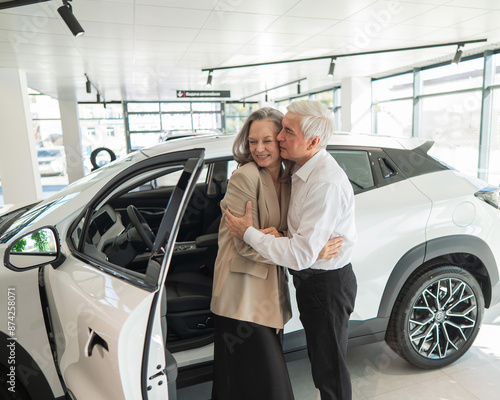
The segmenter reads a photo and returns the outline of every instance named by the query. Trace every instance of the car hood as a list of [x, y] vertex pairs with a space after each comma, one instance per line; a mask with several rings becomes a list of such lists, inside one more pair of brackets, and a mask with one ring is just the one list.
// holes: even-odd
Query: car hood
[[[0, 232], [0, 244], [9, 242], [14, 238], [45, 226], [51, 225], [57, 227], [60, 234], [64, 234], [67, 227], [68, 221], [81, 211], [90, 200], [115, 176], [130, 166], [138, 162], [147, 158], [148, 156], [139, 151], [130, 154], [95, 171], [81, 179], [69, 185], [52, 196], [35, 205], [22, 214], [17, 218], [7, 227]], [[9, 205], [4, 207], [4, 214], [14, 211], [22, 206], [13, 206]]]

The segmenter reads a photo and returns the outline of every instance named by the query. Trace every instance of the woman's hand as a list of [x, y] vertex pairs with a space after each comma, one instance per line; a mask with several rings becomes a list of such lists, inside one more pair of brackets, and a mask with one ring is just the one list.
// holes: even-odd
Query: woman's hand
[[343, 242], [343, 238], [339, 236], [340, 237], [331, 238], [325, 245], [321, 251], [318, 257], [318, 259], [329, 259], [337, 257], [339, 255], [339, 251], [342, 246]]
[[280, 232], [279, 233], [275, 227], [271, 227], [267, 228], [261, 229], [259, 231], [265, 234], [270, 234], [275, 236], [276, 237], [283, 237], [283, 236]]

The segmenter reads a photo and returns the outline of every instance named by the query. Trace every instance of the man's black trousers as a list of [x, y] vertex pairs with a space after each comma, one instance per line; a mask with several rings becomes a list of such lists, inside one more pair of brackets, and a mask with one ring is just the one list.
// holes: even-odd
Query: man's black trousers
[[321, 400], [350, 400], [352, 396], [351, 380], [346, 363], [346, 353], [348, 341], [348, 323], [350, 315], [353, 311], [357, 289], [357, 282], [350, 263], [342, 268], [328, 271], [307, 269], [299, 272], [292, 271], [301, 321], [304, 327], [308, 349], [308, 353], [312, 368], [313, 380], [321, 395]]

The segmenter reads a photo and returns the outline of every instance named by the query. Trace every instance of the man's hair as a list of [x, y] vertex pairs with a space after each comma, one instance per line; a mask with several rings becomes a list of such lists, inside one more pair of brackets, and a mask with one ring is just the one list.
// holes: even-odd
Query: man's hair
[[253, 160], [249, 146], [249, 135], [251, 124], [257, 120], [268, 120], [274, 123], [275, 126], [278, 133], [282, 130], [282, 120], [284, 117], [283, 113], [276, 109], [269, 107], [263, 107], [251, 113], [245, 122], [235, 139], [233, 146], [233, 151], [234, 159], [239, 163], [243, 165]]
[[301, 129], [304, 134], [305, 139], [311, 139], [317, 136], [320, 138], [319, 149], [325, 149], [330, 138], [334, 131], [334, 121], [332, 112], [323, 104], [321, 102], [308, 100], [293, 101], [286, 109], [291, 113], [295, 113], [302, 116], [300, 124]]

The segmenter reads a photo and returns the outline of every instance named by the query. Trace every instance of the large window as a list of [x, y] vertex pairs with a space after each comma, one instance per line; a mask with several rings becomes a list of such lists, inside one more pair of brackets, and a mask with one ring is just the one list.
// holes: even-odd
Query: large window
[[129, 102], [125, 105], [127, 112], [127, 116], [126, 121], [129, 134], [129, 146], [132, 151], [153, 145], [163, 141], [172, 136], [179, 135], [215, 132], [224, 132], [223, 113], [223, 103], [216, 102]]
[[492, 125], [492, 131], [490, 143], [489, 154], [488, 179], [488, 183], [500, 186], [500, 88], [498, 88], [493, 91], [493, 102]]
[[413, 74], [405, 74], [377, 80], [372, 82], [373, 122], [374, 122], [373, 131], [375, 133], [401, 137], [409, 137], [412, 135], [413, 95]]
[[[414, 136], [435, 141], [429, 153], [459, 170], [470, 175], [479, 177], [491, 184], [500, 185], [500, 50], [495, 50], [496, 54], [491, 57], [491, 51], [474, 58], [462, 60], [458, 65], [448, 64], [428, 67], [405, 74], [372, 81], [373, 111], [373, 132], [396, 136]], [[482, 140], [489, 147], [483, 148], [479, 147]], [[489, 95], [491, 90], [493, 101], [490, 108]], [[485, 71], [484, 65], [489, 65]]]
[[421, 136], [426, 139], [430, 139], [436, 142], [428, 153], [432, 155], [461, 171], [473, 176], [477, 176], [481, 108], [481, 90], [466, 93], [446, 94], [422, 98], [422, 129]]
[[339, 87], [328, 90], [311, 94], [310, 99], [318, 101], [322, 103], [328, 107], [333, 112], [335, 121], [335, 131], [342, 131], [340, 114], [341, 106], [341, 100], [340, 95], [341, 91]]
[[241, 129], [245, 121], [250, 114], [254, 111], [258, 109], [258, 103], [225, 103], [225, 110], [226, 132], [229, 133], [238, 133]]
[[90, 158], [92, 151], [98, 148], [104, 147], [113, 151], [118, 158], [127, 154], [122, 104], [107, 104], [105, 108], [103, 104], [93, 103], [80, 103], [79, 106], [80, 127], [82, 136], [82, 150], [84, 161], [85, 174], [89, 173], [92, 169]]
[[421, 72], [423, 85], [422, 94], [431, 94], [461, 90], [482, 87], [484, 59], [482, 57], [471, 60], [463, 61], [458, 64], [449, 64], [435, 68], [426, 69]]
[[334, 115], [335, 125], [335, 131], [342, 131], [341, 120], [341, 87], [336, 87], [331, 89], [319, 92], [311, 93], [302, 96], [296, 97], [292, 97], [287, 99], [283, 99], [275, 102], [275, 107], [285, 114], [286, 114], [287, 110], [287, 106], [293, 101], [304, 100], [315, 100], [320, 102], [324, 104], [332, 111]]
[[446, 65], [421, 71], [422, 87], [421, 131], [420, 136], [427, 139], [433, 139], [435, 143], [429, 154], [433, 155], [457, 169], [475, 177], [478, 173], [479, 142], [480, 132], [482, 83], [484, 59], [480, 58], [461, 62], [457, 65]]
[[38, 167], [41, 177], [41, 181], [44, 191], [45, 198], [53, 193], [46, 189], [50, 187], [57, 190], [68, 184], [68, 180], [66, 168], [66, 157], [63, 145], [63, 138], [61, 120], [59, 106], [59, 102], [55, 99], [30, 89], [29, 91], [30, 107], [32, 118], [37, 151], [38, 163]]

